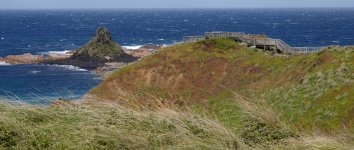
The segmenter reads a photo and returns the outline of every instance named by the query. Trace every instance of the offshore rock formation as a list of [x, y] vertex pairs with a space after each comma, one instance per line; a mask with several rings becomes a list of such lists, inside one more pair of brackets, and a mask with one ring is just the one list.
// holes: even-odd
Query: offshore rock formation
[[105, 63], [110, 62], [123, 62], [128, 63], [137, 60], [137, 58], [132, 56], [125, 53], [120, 45], [113, 40], [111, 35], [107, 29], [103, 27], [97, 28], [96, 34], [89, 42], [80, 48], [74, 51], [72, 56], [68, 59], [56, 60], [49, 60], [45, 63], [52, 64], [72, 65], [84, 68], [95, 68], [99, 67], [104, 66]]
[[125, 54], [121, 46], [114, 41], [113, 40], [110, 34], [106, 28], [102, 27], [97, 30], [96, 35], [96, 36], [91, 39], [92, 40], [80, 48], [76, 50], [76, 52], [72, 57], [73, 59], [77, 59], [85, 61], [95, 60], [98, 61], [103, 61], [116, 60], [118, 59]]

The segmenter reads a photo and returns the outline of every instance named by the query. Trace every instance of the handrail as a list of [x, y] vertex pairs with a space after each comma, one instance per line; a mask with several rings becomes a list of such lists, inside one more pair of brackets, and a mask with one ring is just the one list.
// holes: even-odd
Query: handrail
[[203, 38], [214, 38], [218, 37], [218, 38], [222, 37], [227, 38], [232, 38], [240, 42], [246, 43], [250, 46], [262, 46], [266, 47], [267, 46], [271, 46], [280, 51], [287, 53], [306, 53], [319, 51], [322, 48], [318, 47], [292, 47], [282, 40], [281, 39], [263, 38], [259, 38], [255, 37], [250, 34], [246, 34], [242, 32], [225, 32], [219, 31], [217, 32], [206, 32], [205, 31], [204, 36], [186, 36], [183, 40], [190, 41], [196, 41]]

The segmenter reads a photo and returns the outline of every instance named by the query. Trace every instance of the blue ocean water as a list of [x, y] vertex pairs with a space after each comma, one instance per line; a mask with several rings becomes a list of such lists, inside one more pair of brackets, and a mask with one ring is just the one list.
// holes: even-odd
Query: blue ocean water
[[32, 65], [22, 65], [4, 66], [0, 66], [0, 98], [12, 101], [24, 101], [32, 103], [41, 104], [47, 104], [51, 102], [55, 98], [65, 98], [72, 99], [79, 98], [84, 95], [87, 91], [96, 85], [100, 82], [97, 75], [92, 72], [82, 69], [70, 66], [52, 66], [34, 64]]
[[[0, 10], [0, 57], [13, 54], [31, 53], [35, 54], [55, 50], [63, 50], [74, 49], [87, 42], [93, 35], [97, 27], [104, 26], [110, 30], [114, 39], [122, 45], [141, 45], [150, 43], [157, 44], [169, 44], [180, 41], [184, 35], [200, 35], [207, 31], [237, 31], [251, 33], [262, 33], [274, 38], [279, 38], [294, 46], [354, 45], [354, 8], [292, 8], [290, 9], [124, 9], [116, 10], [110, 9], [98, 10]], [[38, 101], [45, 102], [54, 97], [80, 97], [92, 86], [96, 85], [100, 82], [95, 74], [89, 71], [63, 70], [52, 66], [28, 65], [0, 66], [0, 96], [8, 96], [9, 92], [26, 101], [31, 101], [38, 99], [28, 95], [40, 95], [47, 98]], [[41, 71], [36, 73], [37, 69]]]

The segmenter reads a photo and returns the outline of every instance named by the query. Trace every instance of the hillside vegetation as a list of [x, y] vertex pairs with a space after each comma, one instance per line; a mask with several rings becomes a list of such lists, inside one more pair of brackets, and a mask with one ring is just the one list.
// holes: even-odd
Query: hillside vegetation
[[84, 102], [72, 103], [59, 103], [48, 107], [34, 106], [23, 104], [11, 104], [4, 102], [0, 102], [0, 146], [6, 149], [188, 149], [354, 149], [354, 142], [354, 86], [354, 47], [329, 47], [320, 52], [310, 54], [289, 56], [247, 47], [230, 39], [211, 39], [198, 42], [179, 44], [165, 48], [126, 67], [116, 72], [96, 87], [92, 89], [86, 97]]
[[[95, 95], [97, 99], [116, 101], [124, 105], [135, 108], [143, 107], [156, 108], [162, 107], [186, 109], [190, 109], [217, 119], [224, 125], [231, 129], [234, 133], [244, 137], [249, 145], [262, 144], [283, 139], [306, 135], [336, 136], [341, 137], [343, 141], [353, 141], [354, 129], [354, 78], [353, 74], [354, 64], [354, 47], [329, 47], [320, 52], [303, 55], [295, 55], [291, 56], [271, 53], [263, 50], [249, 48], [229, 39], [211, 39], [193, 43], [184, 43], [169, 47], [114, 73], [113, 75], [91, 91], [90, 95]], [[255, 135], [242, 135], [251, 133]]]

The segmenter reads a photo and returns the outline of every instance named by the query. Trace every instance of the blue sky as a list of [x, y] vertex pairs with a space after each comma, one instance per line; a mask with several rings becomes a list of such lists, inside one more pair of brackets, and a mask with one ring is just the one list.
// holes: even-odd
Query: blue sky
[[63, 8], [228, 8], [271, 7], [354, 7], [354, 0], [0, 0], [0, 9], [40, 9]]

